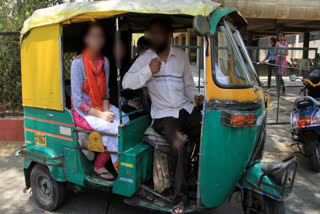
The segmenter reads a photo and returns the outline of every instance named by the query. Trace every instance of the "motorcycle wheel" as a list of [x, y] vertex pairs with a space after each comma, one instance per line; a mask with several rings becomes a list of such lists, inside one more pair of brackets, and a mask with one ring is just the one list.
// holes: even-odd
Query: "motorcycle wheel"
[[246, 190], [245, 193], [243, 203], [242, 203], [244, 211], [245, 214], [285, 214], [285, 209], [284, 202], [282, 201], [277, 201], [257, 193], [250, 190]]
[[303, 141], [304, 149], [307, 155], [311, 156], [310, 157], [312, 168], [315, 172], [320, 172], [320, 142], [319, 144], [318, 138], [316, 134], [312, 134], [310, 135], [304, 136], [302, 140]]
[[319, 141], [318, 143], [317, 141], [313, 143], [314, 145], [313, 153], [311, 157], [311, 161], [313, 170], [316, 172], [320, 172], [320, 146]]

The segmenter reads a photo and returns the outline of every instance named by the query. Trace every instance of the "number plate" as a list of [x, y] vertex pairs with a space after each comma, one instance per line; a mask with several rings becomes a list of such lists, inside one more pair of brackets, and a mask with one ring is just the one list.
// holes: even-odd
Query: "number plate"
[[35, 144], [39, 145], [46, 146], [46, 136], [44, 135], [42, 135], [34, 133], [34, 140]]

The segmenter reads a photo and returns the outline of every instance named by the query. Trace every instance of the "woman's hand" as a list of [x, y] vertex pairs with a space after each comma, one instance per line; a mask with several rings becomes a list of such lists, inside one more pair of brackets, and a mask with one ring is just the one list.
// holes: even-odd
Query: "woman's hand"
[[103, 107], [104, 111], [108, 111], [110, 107], [110, 105], [109, 100], [105, 100], [107, 99], [103, 100]]
[[100, 118], [107, 121], [112, 123], [114, 120], [115, 115], [112, 111], [108, 110], [109, 111], [100, 112], [99, 117]]

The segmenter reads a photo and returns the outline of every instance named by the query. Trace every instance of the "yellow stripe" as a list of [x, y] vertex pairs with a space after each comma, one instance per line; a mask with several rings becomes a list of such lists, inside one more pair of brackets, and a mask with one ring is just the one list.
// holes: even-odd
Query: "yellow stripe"
[[133, 168], [133, 164], [122, 162], [120, 162], [121, 167], [122, 166], [125, 166], [131, 168]]

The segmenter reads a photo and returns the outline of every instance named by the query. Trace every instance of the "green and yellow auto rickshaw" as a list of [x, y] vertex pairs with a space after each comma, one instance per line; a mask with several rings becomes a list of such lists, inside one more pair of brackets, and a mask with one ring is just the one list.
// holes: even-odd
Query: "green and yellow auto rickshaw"
[[[261, 161], [266, 135], [266, 114], [264, 93], [240, 33], [237, 29], [245, 25], [247, 21], [233, 8], [223, 8], [218, 4], [208, 0], [177, 0], [173, 1], [161, 0], [157, 2], [146, 0], [129, 1], [125, 0], [111, 0], [80, 3], [67, 3], [38, 10], [25, 22], [21, 34], [21, 63], [25, 134], [25, 145], [18, 153], [24, 160], [24, 169], [26, 190], [31, 189], [39, 206], [47, 210], [54, 210], [63, 203], [65, 186], [67, 182], [75, 188], [87, 188], [108, 191], [124, 197], [126, 203], [162, 211], [171, 211], [170, 196], [165, 196], [154, 190], [152, 185], [153, 171], [153, 155], [156, 148], [144, 143], [145, 132], [151, 123], [150, 115], [142, 115], [119, 127], [119, 133], [95, 133], [75, 127], [70, 107], [70, 98], [68, 94], [68, 65], [70, 61], [65, 58], [77, 52], [80, 31], [84, 24], [92, 20], [98, 20], [106, 26], [109, 32], [113, 34], [125, 30], [131, 34], [145, 31], [149, 19], [155, 16], [171, 16], [175, 32], [180, 32], [192, 27], [203, 40], [203, 46], [199, 47], [203, 56], [203, 91], [205, 98], [202, 110], [202, 135], [198, 152], [192, 156], [193, 160], [190, 171], [196, 179], [188, 185], [196, 187], [190, 191], [190, 203], [186, 209], [186, 213], [205, 208], [215, 208], [223, 204], [234, 191], [241, 191], [245, 213], [284, 213], [283, 199], [291, 192], [295, 178], [296, 162], [294, 157], [280, 162], [265, 163]], [[107, 153], [115, 153], [119, 155], [119, 173], [115, 181], [106, 180], [96, 175], [93, 170], [93, 161], [85, 155], [86, 151], [101, 151], [98, 138], [103, 135], [111, 135], [119, 139], [118, 152], [102, 150]], [[80, 139], [87, 135], [87, 143], [80, 144]], [[128, 113], [132, 115], [143, 111], [143, 109]]]

